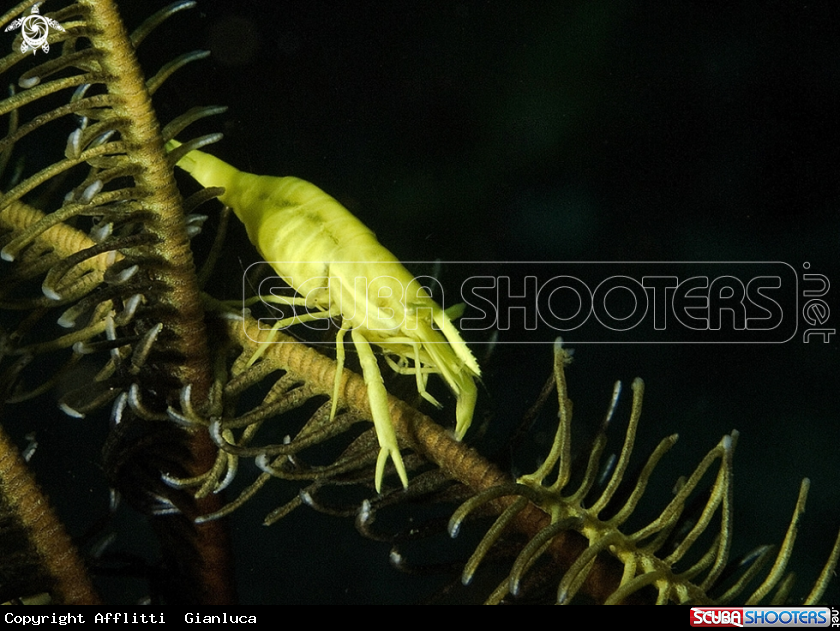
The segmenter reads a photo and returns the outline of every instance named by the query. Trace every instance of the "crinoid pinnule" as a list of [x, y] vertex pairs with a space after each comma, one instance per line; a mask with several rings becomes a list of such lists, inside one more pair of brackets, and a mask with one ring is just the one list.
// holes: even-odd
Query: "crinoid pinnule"
[[[595, 564], [607, 556], [619, 561], [623, 568], [620, 580], [604, 603], [621, 603], [637, 594], [656, 603], [728, 604], [738, 600], [757, 605], [769, 596], [774, 604], [786, 601], [790, 584], [785, 568], [790, 558], [798, 522], [804, 510], [809, 481], [804, 479], [788, 532], [767, 574], [757, 587], [753, 587], [766, 563], [771, 560], [773, 549], [766, 545], [745, 560], [729, 563], [733, 532], [732, 479], [734, 450], [738, 439], [737, 430], [723, 437], [705, 456], [690, 475], [676, 484], [674, 495], [657, 517], [642, 527], [628, 532], [628, 518], [635, 512], [656, 465], [677, 441], [677, 434], [663, 438], [628, 486], [625, 479], [641, 414], [644, 384], [640, 378], [633, 381], [633, 402], [624, 442], [617, 460], [604, 470], [601, 460], [608, 428], [622, 388], [618, 382], [606, 418], [593, 442], [580, 480], [575, 487], [570, 453], [572, 405], [567, 393], [565, 370], [571, 358], [559, 339], [555, 345], [554, 378], [559, 402], [558, 425], [549, 455], [534, 473], [521, 476], [515, 484], [493, 487], [474, 496], [460, 507], [450, 520], [450, 533], [455, 537], [465, 517], [487, 502], [505, 500], [508, 505], [482, 539], [465, 568], [462, 581], [469, 584], [480, 563], [530, 502], [550, 516], [549, 522], [518, 553], [508, 575], [487, 600], [492, 603], [524, 595], [526, 582], [534, 590], [541, 577], [556, 577], [558, 572], [535, 572], [534, 567], [551, 559], [560, 536], [573, 531], [585, 539], [583, 550], [560, 574], [556, 601], [561, 604], [570, 603], [586, 583]], [[840, 534], [825, 567], [804, 603], [815, 604], [822, 598], [840, 554]], [[703, 536], [714, 522], [717, 526], [712, 536]], [[708, 471], [714, 477], [710, 485], [706, 481]]]

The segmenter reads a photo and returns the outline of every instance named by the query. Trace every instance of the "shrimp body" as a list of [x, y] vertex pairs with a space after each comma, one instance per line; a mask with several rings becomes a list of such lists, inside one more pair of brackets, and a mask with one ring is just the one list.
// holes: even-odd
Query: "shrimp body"
[[[378, 242], [373, 232], [331, 196], [312, 184], [298, 178], [261, 176], [245, 173], [204, 152], [192, 150], [177, 163], [204, 186], [225, 187], [219, 199], [234, 210], [260, 254], [300, 297], [288, 300], [288, 304], [305, 305], [311, 318], [338, 317], [342, 322], [337, 338], [337, 363], [332, 412], [334, 416], [344, 358], [343, 337], [349, 330], [362, 367], [380, 450], [376, 473], [376, 487], [379, 492], [387, 458], [391, 458], [405, 487], [408, 481], [388, 408], [386, 392], [371, 344], [381, 347], [394, 370], [416, 376], [418, 390], [425, 399], [441, 406], [424, 388], [429, 373], [439, 373], [457, 399], [455, 436], [460, 440], [470, 426], [477, 397], [475, 381], [480, 375], [478, 364], [446, 312], [391, 252]], [[173, 140], [166, 146], [170, 150], [180, 144]], [[306, 321], [306, 316], [281, 323]], [[251, 362], [261, 356], [258, 350]]]

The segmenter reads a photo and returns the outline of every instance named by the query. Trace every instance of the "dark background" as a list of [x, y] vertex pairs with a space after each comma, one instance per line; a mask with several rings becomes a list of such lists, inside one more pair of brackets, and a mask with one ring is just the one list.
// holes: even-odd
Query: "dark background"
[[[222, 130], [226, 138], [209, 150], [242, 170], [261, 174], [294, 175], [314, 182], [355, 212], [400, 259], [419, 261], [781, 261], [838, 280], [838, 91], [840, 87], [840, 46], [837, 3], [739, 2], [723, 9], [718, 3], [460, 2], [339, 3], [207, 0], [170, 22], [144, 44], [143, 62], [148, 71], [185, 49], [208, 48], [212, 58], [181, 70], [154, 99], [163, 122], [197, 104], [225, 104], [229, 112], [190, 129], [193, 134]], [[664, 507], [676, 476], [688, 474], [709, 449], [734, 428], [741, 432], [735, 460], [735, 553], [782, 540], [802, 477], [810, 477], [813, 486], [792, 562], [801, 575], [794, 594], [805, 594], [822, 566], [840, 525], [838, 338], [804, 344], [800, 336], [779, 345], [578, 345], [568, 377], [577, 428], [584, 433], [603, 417], [615, 379], [645, 378], [647, 388], [637, 459], [668, 433], [680, 432], [680, 440], [661, 466], [658, 488], [647, 495], [648, 510]], [[234, 517], [243, 603], [415, 602], [429, 594], [427, 585], [387, 568], [388, 546], [359, 540], [350, 522], [318, 516], [303, 508], [270, 529], [260, 526], [263, 514], [289, 498], [277, 483]], [[491, 357], [476, 344], [484, 375], [476, 423], [487, 417], [502, 437], [532, 403], [551, 367], [551, 345], [497, 346]], [[242, 294], [240, 271], [259, 258], [234, 224], [214, 294], [235, 299]], [[124, 7], [128, 25], [137, 24], [153, 3], [140, 2]], [[835, 288], [826, 297], [832, 312], [828, 328], [838, 326]], [[840, 589], [835, 581], [825, 599], [836, 606]], [[551, 433], [552, 406], [537, 432]], [[610, 449], [620, 444], [625, 405]]]

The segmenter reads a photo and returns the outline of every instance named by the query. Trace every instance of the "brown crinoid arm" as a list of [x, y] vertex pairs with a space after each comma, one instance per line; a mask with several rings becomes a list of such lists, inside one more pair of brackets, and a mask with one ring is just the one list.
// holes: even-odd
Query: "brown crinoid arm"
[[51, 593], [55, 602], [62, 604], [102, 604], [90, 581], [85, 567], [69, 537], [33, 478], [14, 445], [0, 425], [0, 520], [3, 524], [4, 541], [14, 540], [16, 534], [23, 543], [18, 543], [18, 550], [4, 550], [0, 586], [0, 594], [7, 590], [24, 590], [10, 593], [8, 597], [24, 597], [43, 590]]
[[151, 280], [161, 286], [158, 301], [163, 310], [178, 315], [165, 324], [166, 335], [172, 339], [166, 344], [184, 359], [172, 363], [170, 374], [182, 384], [191, 383], [197, 400], [206, 397], [210, 382], [208, 370], [209, 356], [195, 270], [179, 194], [164, 150], [160, 129], [145, 82], [145, 78], [137, 63], [128, 35], [113, 4], [96, 0], [83, 0], [79, 3], [86, 8], [91, 42], [95, 48], [108, 52], [100, 60], [102, 71], [108, 78], [108, 92], [114, 99], [112, 107], [116, 118], [133, 122], [121, 131], [130, 161], [143, 167], [135, 175], [136, 187], [143, 192], [143, 205], [148, 214], [145, 224], [146, 230], [156, 236], [157, 240], [149, 246], [149, 261], [160, 261], [160, 269], [150, 270]]
[[[54, 144], [39, 146], [40, 170], [10, 185], [10, 190], [0, 193], [0, 221], [4, 243], [3, 305], [21, 316], [4, 337], [4, 358], [14, 363], [4, 373], [13, 377], [41, 355], [57, 351], [68, 357], [67, 368], [89, 353], [92, 360], [104, 357], [107, 363], [94, 381], [61, 398], [61, 408], [78, 418], [115, 400], [132, 402], [124, 420], [157, 418], [178, 403], [178, 393], [189, 384], [197, 402], [205, 401], [211, 380], [207, 336], [182, 201], [176, 186], [150, 96], [149, 85], [137, 61], [134, 46], [111, 0], [83, 0], [54, 14], [66, 31], [50, 35], [53, 55], [32, 61], [15, 51], [0, 60], [0, 73], [15, 71], [19, 65], [38, 64], [17, 77], [18, 90], [0, 103], [0, 113], [9, 115], [9, 133], [0, 142], [3, 161], [16, 145], [37, 141], [43, 128], [42, 142], [54, 143], [54, 122], [75, 118], [80, 124], [69, 136], [63, 156], [57, 158]], [[196, 501], [185, 494], [172, 500], [182, 514], [155, 515], [153, 522], [162, 536], [165, 555], [190, 587], [185, 602], [226, 602], [234, 599], [228, 540], [223, 524], [194, 525], [191, 518], [215, 509], [218, 497]], [[178, 459], [184, 473], [199, 473], [212, 464], [216, 450], [205, 434], [169, 432], [167, 439], [187, 456]], [[26, 206], [36, 188], [56, 190], [87, 167], [89, 173], [56, 207], [50, 191], [42, 196], [44, 212]], [[55, 386], [59, 378], [53, 377], [24, 393], [17, 386], [10, 391], [11, 400], [26, 400]], [[32, 281], [40, 283], [42, 296], [32, 297]], [[164, 11], [163, 18], [189, 4], [182, 3]], [[42, 378], [39, 370], [31, 369], [29, 377]], [[154, 489], [147, 489], [145, 497], [154, 496]], [[27, 9], [25, 2], [15, 12]]]
[[[147, 215], [145, 230], [157, 237], [142, 257], [149, 262], [148, 275], [156, 287], [157, 310], [164, 325], [160, 338], [173, 360], [165, 363], [164, 372], [179, 385], [191, 384], [196, 402], [206, 400], [210, 384], [210, 361], [202, 306], [180, 198], [164, 148], [160, 130], [142, 72], [138, 66], [130, 40], [114, 5], [100, 0], [83, 0], [79, 3], [85, 8], [90, 40], [94, 47], [105, 52], [100, 61], [102, 71], [108, 78], [108, 92], [114, 99], [112, 108], [117, 119], [132, 121], [121, 133], [131, 161], [142, 166], [135, 177], [136, 186], [143, 194], [143, 205]], [[181, 555], [179, 535], [168, 545], [163, 535], [166, 553], [184, 557], [179, 563], [194, 580], [198, 600], [202, 602], [228, 603], [234, 600], [229, 541], [224, 524], [187, 525], [193, 534], [195, 550]], [[193, 475], [206, 470], [215, 459], [215, 449], [205, 433], [192, 433], [187, 438], [190, 458], [186, 468]], [[215, 508], [219, 498], [212, 496], [181, 508], [188, 519]], [[162, 519], [179, 530], [185, 528], [182, 515]]]

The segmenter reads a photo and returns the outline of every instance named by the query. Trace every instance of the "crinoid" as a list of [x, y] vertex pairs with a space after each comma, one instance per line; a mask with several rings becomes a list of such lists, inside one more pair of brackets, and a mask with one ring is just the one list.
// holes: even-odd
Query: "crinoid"
[[[9, 130], [0, 143], [3, 164], [18, 164], [22, 173], [13, 174], [0, 199], [0, 221], [4, 267], [0, 298], [5, 315], [2, 345], [5, 402], [24, 402], [61, 385], [81, 366], [99, 364], [90, 376], [74, 387], [64, 387], [59, 406], [70, 416], [80, 418], [113, 403], [113, 423], [156, 422], [187, 382], [203, 396], [211, 386], [210, 360], [199, 288], [190, 247], [191, 225], [163, 148], [164, 138], [217, 109], [204, 107], [176, 118], [162, 133], [150, 98], [171, 74], [207, 53], [189, 53], [170, 62], [147, 80], [135, 55], [136, 48], [163, 20], [196, 3], [179, 1], [153, 15], [129, 37], [112, 2], [81, 0], [47, 15], [64, 28], [49, 30], [50, 56], [28, 54], [19, 43], [0, 62], [0, 74], [18, 73], [9, 97], [0, 102], [0, 114], [7, 117]], [[178, 528], [215, 568], [210, 573], [193, 563], [195, 593], [214, 593], [225, 601], [229, 593], [222, 548], [212, 542], [225, 539], [217, 525], [196, 529], [183, 517]], [[178, 435], [170, 430], [166, 439], [158, 430], [158, 458], [172, 458], [181, 451], [179, 470], [202, 469], [212, 446], [206, 435]], [[149, 486], [138, 492], [152, 513], [206, 512], [187, 497], [168, 497]], [[2, 27], [35, 3], [26, 0], [0, 18]], [[29, 161], [10, 160], [14, 149], [22, 149]], [[54, 142], [59, 134], [67, 141]]]
[[[733, 534], [732, 471], [738, 431], [723, 437], [705, 456], [690, 475], [679, 482], [670, 501], [657, 517], [642, 527], [629, 531], [627, 521], [637, 508], [657, 464], [677, 441], [677, 435], [668, 436], [659, 443], [629, 485], [625, 479], [641, 414], [644, 384], [640, 378], [632, 383], [633, 403], [625, 439], [618, 458], [600, 463], [608, 429], [622, 388], [618, 381], [606, 418], [593, 442], [578, 482], [573, 484], [571, 446], [572, 403], [567, 394], [565, 368], [571, 358], [558, 339], [555, 345], [554, 380], [559, 402], [558, 425], [550, 453], [535, 472], [522, 476], [514, 483], [492, 487], [474, 496], [456, 511], [449, 524], [450, 535], [456, 536], [465, 517], [490, 501], [504, 510], [487, 532], [464, 569], [462, 581], [469, 584], [482, 560], [529, 505], [538, 506], [548, 517], [515, 558], [509, 574], [487, 600], [493, 604], [546, 588], [546, 584], [556, 580], [556, 602], [568, 605], [585, 585], [590, 596], [598, 594], [605, 604], [620, 603], [635, 597], [650, 597], [658, 604], [729, 604], [739, 600], [747, 605], [787, 603], [793, 576], [786, 573], [810, 484], [804, 478], [788, 530], [780, 547], [762, 546], [742, 559], [730, 560]], [[803, 604], [817, 604], [825, 592], [840, 555], [840, 533], [825, 566]], [[617, 585], [604, 591], [604, 558], [614, 558], [623, 566]], [[702, 483], [709, 471], [714, 481], [704, 490]], [[580, 552], [569, 556], [577, 538]], [[703, 537], [714, 523], [714, 535]], [[551, 569], [552, 562], [566, 569]], [[768, 562], [771, 568], [760, 577]]]
[[[55, 602], [98, 602], [97, 589], [117, 588], [100, 599], [119, 602], [144, 598], [153, 603], [230, 603], [235, 597], [232, 557], [241, 560], [250, 603], [321, 598], [328, 578], [346, 598], [358, 581], [357, 566], [341, 577], [339, 535], [361, 550], [351, 519], [363, 535], [392, 543], [392, 564], [409, 569], [398, 542], [386, 535], [390, 507], [407, 514], [409, 536], [424, 531], [411, 511], [418, 509], [439, 527], [464, 500], [451, 524], [456, 543], [440, 527], [433, 552], [466, 549], [457, 571], [473, 550], [465, 540], [480, 516], [495, 522], [467, 565], [464, 577], [499, 585], [498, 567], [507, 575], [488, 601], [527, 602], [559, 600], [713, 602], [784, 600], [790, 585], [785, 572], [808, 484], [804, 485], [789, 532], [778, 552], [764, 546], [738, 562], [729, 560], [733, 529], [732, 456], [737, 434], [729, 434], [713, 448], [652, 521], [635, 526], [651, 503], [653, 470], [676, 438], [666, 438], [634, 475], [631, 454], [641, 409], [642, 383], [637, 381], [625, 446], [611, 465], [601, 466], [607, 422], [579, 468], [571, 462], [571, 406], [565, 384], [566, 351], [557, 347], [552, 382], [560, 397], [560, 421], [550, 454], [534, 473], [514, 479], [477, 450], [485, 447], [475, 428], [459, 443], [450, 430], [452, 418], [424, 416], [422, 396], [410, 404], [392, 396], [403, 385], [416, 397], [418, 370], [390, 357], [394, 371], [384, 371], [388, 410], [410, 481], [406, 490], [392, 464], [382, 470], [381, 494], [375, 488], [378, 442], [371, 423], [370, 396], [351, 354], [336, 389], [336, 346], [319, 349], [279, 333], [257, 363], [251, 361], [268, 332], [251, 314], [230, 307], [242, 280], [235, 262], [222, 282], [206, 287], [225, 229], [198, 235], [204, 218], [193, 210], [221, 192], [205, 189], [182, 200], [173, 167], [182, 154], [220, 138], [217, 133], [186, 139], [186, 127], [224, 108], [178, 109], [207, 76], [182, 71], [187, 63], [206, 56], [200, 51], [149, 64], [150, 45], [178, 22], [165, 20], [195, 3], [179, 1], [145, 21], [129, 35], [111, 0], [49, 0], [39, 13], [62, 26], [48, 34], [49, 54], [23, 49], [20, 30], [9, 31], [0, 73], [12, 92], [0, 102], [3, 130], [0, 147], [0, 391], [8, 440], [0, 433], [0, 601], [44, 593]], [[356, 557], [373, 580], [392, 584], [387, 551], [369, 546]], [[484, 403], [498, 392], [515, 393], [508, 364], [485, 373]], [[305, 135], [329, 121], [327, 135], [346, 140], [343, 118], [326, 115], [314, 126], [291, 124]], [[293, 520], [314, 518], [305, 507], [350, 519], [338, 526], [324, 518], [320, 532]], [[838, 544], [807, 601], [819, 601], [837, 561]], [[48, 492], [69, 532], [87, 534], [80, 543], [63, 534], [33, 476]], [[0, 16], [0, 29], [29, 14], [36, 0], [26, 0]], [[226, 526], [232, 522], [240, 532], [262, 523], [278, 525], [231, 542]], [[261, 114], [250, 133], [279, 146], [265, 128], [277, 121]], [[251, 73], [238, 88], [224, 85], [224, 100], [256, 88]], [[293, 82], [314, 73], [294, 68], [289, 74], [290, 111], [296, 108]], [[331, 77], [345, 50], [320, 56]], [[293, 57], [301, 49], [292, 31], [280, 46]], [[182, 153], [165, 154], [164, 145], [176, 135], [184, 141]], [[24, 436], [38, 429], [24, 457], [15, 453]], [[325, 83], [311, 92], [321, 113]], [[231, 130], [248, 118], [236, 114], [224, 123]], [[241, 135], [241, 149], [262, 154]], [[162, 127], [156, 117], [176, 108]], [[411, 601], [427, 586], [411, 586]], [[483, 429], [484, 409], [472, 427]], [[617, 391], [607, 420], [617, 408]]]
[[[0, 103], [9, 131], [0, 141], [2, 164], [16, 167], [0, 197], [0, 219], [3, 272], [0, 301], [4, 316], [0, 352], [3, 403], [9, 408], [54, 392], [61, 410], [81, 424], [74, 432], [104, 446], [104, 469], [113, 490], [112, 513], [122, 497], [148, 517], [160, 540], [166, 571], [157, 572], [151, 595], [179, 602], [230, 602], [235, 591], [226, 526], [218, 517], [238, 506], [236, 501], [224, 508], [221, 491], [236, 477], [238, 460], [250, 457], [263, 469], [251, 493], [269, 478], [315, 481], [353, 477], [369, 481], [377, 454], [374, 433], [346, 431], [371, 417], [364, 384], [347, 371], [337, 392], [342, 400], [335, 422], [327, 423], [322, 401], [308, 401], [334, 393], [335, 362], [293, 340], [274, 345], [257, 367], [232, 360], [231, 354], [252, 358], [258, 347], [257, 323], [198, 291], [212, 260], [212, 252], [201, 272], [195, 269], [190, 241], [202, 222], [189, 211], [220, 191], [204, 190], [184, 203], [175, 184], [171, 157], [163, 151], [164, 142], [197, 120], [222, 110], [212, 107], [193, 109], [160, 128], [150, 99], [169, 76], [206, 53], [180, 55], [146, 79], [135, 54], [140, 43], [168, 17], [196, 3], [178, 2], [151, 16], [130, 36], [111, 1], [81, 0], [46, 15], [65, 29], [49, 33], [50, 57], [22, 54], [19, 40], [0, 62], [2, 76], [14, 75], [12, 94]], [[22, 560], [50, 574], [65, 566], [41, 562], [45, 553], [61, 553], [69, 540], [51, 548], [37, 545], [40, 519], [21, 512], [21, 494], [47, 505], [34, 484], [16, 484], [27, 465], [5, 441], [0, 479], [3, 512], [27, 542], [2, 557]], [[414, 447], [412, 434], [428, 435], [454, 449], [444, 430], [424, 432], [425, 420], [408, 406], [397, 404], [393, 414], [402, 447]], [[60, 602], [95, 601], [91, 593], [76, 599], [50, 575], [43, 582], [4, 583], [0, 594], [26, 596], [36, 583]], [[349, 436], [344, 450], [327, 465], [309, 466], [299, 451], [338, 435]], [[239, 395], [255, 385], [269, 388], [261, 403], [238, 410]], [[261, 426], [291, 436], [279, 444], [255, 445]], [[2, 27], [34, 5], [28, 0], [1, 16]], [[199, 147], [220, 137], [215, 134], [188, 142], [187, 148]], [[288, 413], [305, 404], [304, 421], [288, 420]], [[61, 499], [71, 501], [79, 489], [72, 486]]]

